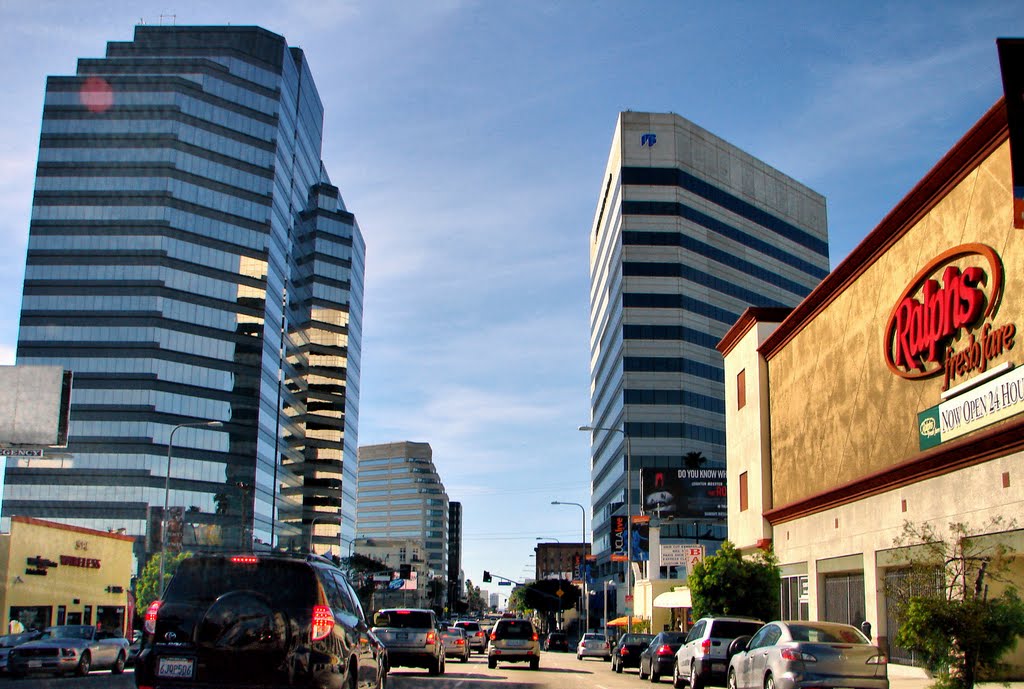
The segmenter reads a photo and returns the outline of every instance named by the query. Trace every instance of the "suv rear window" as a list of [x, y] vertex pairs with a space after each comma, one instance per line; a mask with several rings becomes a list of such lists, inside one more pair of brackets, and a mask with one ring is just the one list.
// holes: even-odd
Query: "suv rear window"
[[374, 625], [378, 627], [396, 628], [427, 629], [434, 627], [432, 616], [430, 612], [411, 610], [413, 611], [385, 611], [377, 613], [374, 618]]
[[517, 620], [500, 620], [497, 624], [494, 630], [496, 638], [501, 639], [507, 638], [512, 639], [532, 639], [534, 632], [533, 626], [529, 621]]
[[752, 635], [764, 625], [758, 622], [749, 622], [726, 620], [713, 620], [709, 636], [713, 638], [735, 638], [745, 635]]
[[458, 622], [454, 625], [465, 630], [474, 632], [479, 631], [480, 628], [478, 622]]
[[290, 609], [308, 608], [316, 604], [316, 596], [319, 589], [315, 576], [310, 566], [302, 562], [261, 558], [254, 563], [239, 563], [225, 557], [194, 557], [183, 560], [170, 582], [165, 597], [165, 601], [209, 605], [225, 593], [242, 590], [255, 591], [267, 596], [274, 607]]

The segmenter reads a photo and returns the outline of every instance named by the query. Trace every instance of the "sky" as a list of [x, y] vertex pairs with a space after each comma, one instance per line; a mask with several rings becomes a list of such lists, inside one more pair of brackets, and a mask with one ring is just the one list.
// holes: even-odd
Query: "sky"
[[677, 112], [827, 197], [831, 265], [835, 267], [1002, 94], [995, 37], [1024, 35], [1024, 4], [1003, 1], [940, 2], [767, 2], [478, 0], [269, 2], [226, 0], [206, 2], [0, 0], [0, 69], [4, 76], [4, 125], [0, 130], [0, 259], [7, 288], [0, 295], [0, 365], [14, 363], [31, 201], [46, 76], [74, 74], [78, 57], [103, 57], [107, 40], [130, 40], [137, 23], [260, 25], [304, 50], [325, 108], [323, 161], [359, 224], [367, 245], [359, 445], [406, 440], [429, 442], [450, 499], [464, 503], [464, 574], [477, 585], [484, 569], [517, 580], [531, 575], [537, 538], [578, 541], [584, 528], [581, 509], [549, 504], [554, 500], [587, 504], [586, 527], [589, 532], [589, 435], [576, 430], [589, 419], [588, 239], [618, 111]]

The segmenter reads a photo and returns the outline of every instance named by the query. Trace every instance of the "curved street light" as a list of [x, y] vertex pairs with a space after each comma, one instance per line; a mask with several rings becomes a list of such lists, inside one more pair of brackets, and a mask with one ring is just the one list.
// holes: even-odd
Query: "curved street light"
[[[582, 432], [604, 431], [621, 433], [624, 439], [626, 466], [625, 487], [627, 510], [626, 527], [627, 531], [626, 540], [626, 553], [625, 571], [626, 595], [632, 597], [633, 593], [632, 574], [632, 518], [631, 465], [630, 438], [624, 428], [601, 427], [586, 425], [581, 425], [577, 429]], [[627, 631], [632, 631], [632, 606], [628, 606], [629, 610], [627, 617]], [[604, 616], [607, 620], [607, 610]]]
[[165, 489], [164, 502], [161, 523], [161, 540], [159, 582], [159, 595], [163, 596], [165, 573], [165, 561], [167, 522], [167, 517], [169, 497], [169, 485], [174, 435], [179, 429], [187, 427], [198, 427], [219, 428], [225, 425], [220, 421], [203, 421], [178, 424], [172, 428], [169, 438], [167, 453], [167, 468], [165, 478]]
[[[582, 504], [574, 502], [558, 501], [551, 501], [551, 505], [574, 505], [580, 507], [583, 514], [583, 525], [581, 549], [582, 549], [581, 556], [585, 562], [586, 554], [586, 546], [587, 542], [586, 535], [586, 509]], [[585, 572], [581, 572], [583, 581], [583, 589], [585, 601], [585, 631], [589, 630], [589, 596], [587, 593], [587, 584]]]

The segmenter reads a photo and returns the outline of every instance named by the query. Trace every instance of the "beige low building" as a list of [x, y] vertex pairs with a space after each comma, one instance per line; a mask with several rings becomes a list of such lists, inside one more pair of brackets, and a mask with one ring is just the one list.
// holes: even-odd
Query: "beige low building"
[[9, 533], [0, 534], [0, 570], [3, 574], [3, 583], [0, 589], [0, 608], [3, 612], [5, 630], [18, 627], [42, 629], [50, 625], [69, 624], [101, 624], [104, 628], [125, 631], [129, 628], [133, 610], [129, 607], [129, 592], [133, 567], [133, 537], [116, 533], [110, 533], [26, 517], [12, 516]]
[[[987, 113], [795, 310], [748, 309], [718, 346], [725, 357], [729, 538], [745, 551], [772, 546], [784, 574], [782, 616], [871, 624], [876, 639], [888, 649], [893, 663], [914, 664], [913, 654], [892, 644], [896, 624], [889, 590], [905, 573], [909, 551], [895, 544], [904, 523], [931, 525], [943, 533], [957, 521], [1018, 553], [1024, 552], [1024, 346], [1024, 230], [1014, 228], [1009, 121], [1002, 100]], [[1012, 678], [1024, 677], [1024, 642], [1006, 658]], [[1010, 569], [1018, 588], [1024, 588], [1024, 558], [1017, 555]], [[1017, 519], [1017, 524], [991, 528], [991, 518]], [[989, 593], [998, 593], [1000, 585], [992, 581]]]

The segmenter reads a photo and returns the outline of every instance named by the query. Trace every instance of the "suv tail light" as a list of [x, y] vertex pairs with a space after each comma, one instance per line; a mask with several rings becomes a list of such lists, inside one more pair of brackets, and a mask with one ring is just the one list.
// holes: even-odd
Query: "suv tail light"
[[426, 639], [426, 644], [433, 644], [436, 640], [436, 636], [435, 632], [431, 630], [427, 632]]
[[497, 639], [496, 633], [492, 632], [489, 637], [492, 641]]
[[669, 645], [663, 644], [657, 649], [656, 654], [659, 655], [673, 655], [674, 653]]
[[314, 605], [312, 612], [312, 618], [311, 635], [312, 641], [317, 641], [326, 638], [331, 632], [334, 626], [335, 620], [331, 608], [326, 605]]
[[535, 631], [532, 635], [532, 641], [538, 641], [539, 639], [538, 635]]
[[712, 644], [711, 639], [703, 639], [700, 644], [700, 655], [709, 655], [710, 653]]
[[624, 646], [620, 649], [620, 656], [625, 656], [629, 655], [629, 651], [628, 647]]
[[156, 600], [149, 605], [144, 617], [144, 628], [147, 634], [155, 634], [157, 614], [159, 609], [162, 604], [162, 600]]
[[484, 637], [485, 635], [486, 634], [482, 631], [477, 631], [476, 634], [477, 637]]
[[259, 558], [255, 556], [232, 556], [230, 560], [233, 564], [258, 564]]
[[883, 654], [880, 654], [869, 657], [865, 664], [887, 665], [887, 656]]

